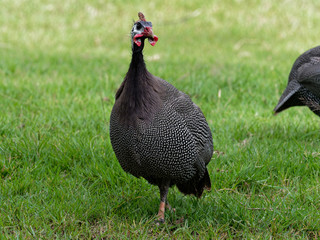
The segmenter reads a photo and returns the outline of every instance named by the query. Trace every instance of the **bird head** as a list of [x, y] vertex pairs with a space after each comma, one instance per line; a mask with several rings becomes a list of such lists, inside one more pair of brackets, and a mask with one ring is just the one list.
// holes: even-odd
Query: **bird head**
[[143, 40], [144, 41], [147, 37], [149, 42], [153, 47], [155, 45], [158, 40], [158, 38], [157, 36], [153, 34], [152, 25], [152, 23], [147, 21], [146, 20], [143, 14], [144, 13], [138, 12], [139, 20], [135, 22], [131, 31], [131, 35], [133, 44], [135, 44], [140, 47]]

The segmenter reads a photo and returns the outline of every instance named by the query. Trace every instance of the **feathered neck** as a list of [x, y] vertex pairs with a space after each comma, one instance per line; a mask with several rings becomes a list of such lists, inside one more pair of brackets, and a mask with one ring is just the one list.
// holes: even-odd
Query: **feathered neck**
[[130, 64], [129, 69], [126, 75], [125, 79], [129, 79], [130, 84], [131, 83], [135, 83], [141, 81], [143, 81], [146, 76], [146, 75], [150, 74], [147, 70], [144, 60], [143, 53], [142, 53], [144, 45], [144, 41], [142, 41], [142, 43], [140, 47], [136, 46], [136, 44], [133, 44], [131, 63]]
[[141, 46], [139, 47], [134, 44], [131, 62], [127, 73], [122, 84], [119, 89], [116, 95], [116, 101], [119, 101], [119, 106], [120, 120], [128, 125], [136, 125], [137, 121], [141, 120], [145, 122], [150, 122], [154, 115], [161, 106], [161, 95], [162, 91], [159, 83], [155, 77], [147, 70], [144, 60], [142, 51], [144, 46], [143, 40]]

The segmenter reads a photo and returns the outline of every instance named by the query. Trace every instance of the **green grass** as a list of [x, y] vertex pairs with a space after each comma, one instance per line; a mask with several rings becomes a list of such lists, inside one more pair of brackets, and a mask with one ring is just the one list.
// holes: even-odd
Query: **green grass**
[[[0, 231], [1, 239], [182, 239], [243, 239], [293, 239], [320, 238], [320, 161], [319, 118], [307, 108], [292, 108], [276, 116], [272, 116], [272, 111], [287, 83], [288, 74], [295, 59], [304, 51], [319, 44], [320, 3], [316, 1], [257, 1], [226, 0], [208, 1], [99, 1], [4, 0], [0, 4]], [[202, 199], [182, 195], [174, 188], [169, 191], [169, 200], [176, 209], [175, 213], [166, 212], [166, 223], [158, 228], [153, 223], [159, 203], [159, 190], [142, 179], [137, 179], [122, 170], [112, 150], [108, 131], [109, 117], [114, 101], [114, 95], [126, 72], [130, 61], [130, 46], [129, 31], [138, 11], [142, 11], [153, 24], [160, 41], [153, 47], [146, 45], [144, 53], [149, 71], [173, 84], [186, 93], [201, 107], [212, 129], [216, 153], [208, 167], [212, 182], [212, 191], [205, 193]]]

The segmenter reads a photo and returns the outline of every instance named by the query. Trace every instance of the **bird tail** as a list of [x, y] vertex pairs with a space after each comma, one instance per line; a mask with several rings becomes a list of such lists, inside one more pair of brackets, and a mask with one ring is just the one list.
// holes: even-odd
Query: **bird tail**
[[207, 169], [205, 169], [205, 171], [204, 175], [200, 180], [198, 175], [196, 175], [196, 177], [186, 182], [182, 183], [176, 184], [180, 192], [181, 192], [184, 194], [190, 194], [194, 195], [199, 198], [200, 198], [202, 194], [204, 189], [209, 190], [211, 190], [211, 183], [209, 175]]

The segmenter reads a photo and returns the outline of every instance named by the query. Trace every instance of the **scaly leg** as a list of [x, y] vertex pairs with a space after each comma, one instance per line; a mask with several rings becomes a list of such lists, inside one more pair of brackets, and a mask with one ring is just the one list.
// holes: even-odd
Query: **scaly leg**
[[164, 216], [166, 204], [167, 196], [170, 185], [170, 181], [168, 180], [164, 181], [159, 185], [160, 193], [160, 204], [158, 214], [158, 221], [162, 223], [164, 222]]

